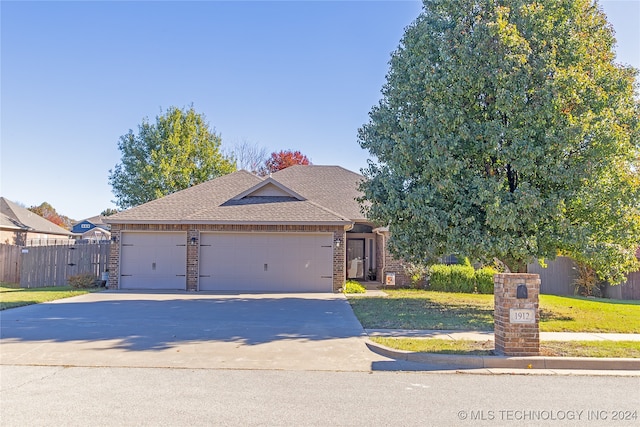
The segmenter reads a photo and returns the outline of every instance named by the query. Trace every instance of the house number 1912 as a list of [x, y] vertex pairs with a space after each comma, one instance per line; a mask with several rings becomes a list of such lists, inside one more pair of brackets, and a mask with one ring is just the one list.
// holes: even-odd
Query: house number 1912
[[535, 309], [510, 309], [510, 323], [531, 324], [535, 323]]

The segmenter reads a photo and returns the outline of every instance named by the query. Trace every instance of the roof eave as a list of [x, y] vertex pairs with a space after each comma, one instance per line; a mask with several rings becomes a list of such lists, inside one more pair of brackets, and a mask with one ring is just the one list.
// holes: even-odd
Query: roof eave
[[303, 226], [310, 225], [320, 225], [341, 226], [345, 226], [353, 224], [353, 221], [346, 220], [324, 221], [248, 221], [218, 220], [214, 221], [208, 220], [121, 220], [110, 222], [110, 224], [125, 225], [142, 225], [146, 224], [169, 225], [183, 225], [187, 224], [200, 225], [299, 225]]

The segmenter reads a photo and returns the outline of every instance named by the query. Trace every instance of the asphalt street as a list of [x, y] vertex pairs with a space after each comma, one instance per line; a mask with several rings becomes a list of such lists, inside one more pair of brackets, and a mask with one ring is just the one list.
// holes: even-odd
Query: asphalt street
[[461, 373], [408, 372], [355, 372], [146, 368], [94, 368], [15, 366], [0, 366], [2, 402], [0, 425], [5, 426], [271, 426], [468, 426], [638, 426], [640, 377], [576, 375], [484, 375]]

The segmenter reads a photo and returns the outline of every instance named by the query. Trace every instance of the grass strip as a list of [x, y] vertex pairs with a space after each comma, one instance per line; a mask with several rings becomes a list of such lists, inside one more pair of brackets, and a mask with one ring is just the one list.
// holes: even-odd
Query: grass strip
[[[556, 357], [589, 357], [612, 358], [640, 358], [640, 342], [634, 341], [568, 341], [564, 342], [548, 341], [542, 341], [540, 345], [541, 356]], [[370, 337], [372, 341], [390, 348], [407, 351], [441, 354], [476, 355], [488, 356], [494, 354], [494, 342], [490, 340], [484, 341], [458, 340], [452, 340], [429, 338], [418, 339], [412, 338], [402, 338]]]
[[1, 286], [0, 289], [0, 310], [4, 310], [24, 306], [71, 297], [101, 290], [101, 288], [78, 289], [74, 289], [68, 286], [62, 287], [55, 287], [33, 288], [26, 289]]

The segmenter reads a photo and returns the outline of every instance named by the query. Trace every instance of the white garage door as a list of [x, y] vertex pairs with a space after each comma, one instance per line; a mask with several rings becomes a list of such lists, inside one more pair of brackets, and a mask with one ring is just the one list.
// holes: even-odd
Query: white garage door
[[171, 289], [186, 290], [186, 233], [180, 232], [164, 232], [160, 233], [150, 232], [123, 232], [121, 238], [121, 276], [120, 289]]
[[331, 292], [333, 279], [333, 238], [331, 233], [317, 234], [288, 233], [284, 234], [270, 233], [209, 233], [201, 235], [199, 290], [241, 291], [306, 292]]

